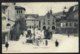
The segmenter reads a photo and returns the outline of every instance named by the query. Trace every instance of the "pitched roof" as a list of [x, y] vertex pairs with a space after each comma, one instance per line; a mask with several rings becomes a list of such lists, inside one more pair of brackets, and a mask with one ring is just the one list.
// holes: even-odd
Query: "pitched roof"
[[25, 16], [26, 18], [30, 16], [34, 18], [38, 18], [40, 16], [37, 14], [25, 14]]
[[22, 10], [20, 9], [25, 10], [27, 10], [23, 7], [19, 6], [15, 6], [16, 11], [17, 10]]
[[9, 6], [6, 5], [1, 5], [2, 9], [5, 9]]
[[78, 10], [78, 5], [73, 5], [75, 6], [70, 7], [68, 11], [66, 16], [70, 16], [69, 15], [77, 10]]
[[57, 16], [63, 14], [63, 12], [57, 12], [59, 13], [55, 13], [52, 15]]
[[75, 18], [74, 17], [74, 15], [78, 13], [78, 8], [76, 8], [77, 5], [70, 7], [73, 8], [71, 7], [75, 8], [74, 12], [72, 8], [72, 10], [71, 13], [69, 9], [69, 12], [67, 14], [67, 19]]

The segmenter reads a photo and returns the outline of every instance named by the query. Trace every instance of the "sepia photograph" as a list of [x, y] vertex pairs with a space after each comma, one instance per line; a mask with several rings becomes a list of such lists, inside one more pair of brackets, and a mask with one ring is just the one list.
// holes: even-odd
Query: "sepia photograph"
[[79, 12], [78, 14], [79, 10], [79, 6], [78, 2], [2, 2], [1, 5], [1, 10], [2, 26], [2, 53], [78, 53], [79, 51]]

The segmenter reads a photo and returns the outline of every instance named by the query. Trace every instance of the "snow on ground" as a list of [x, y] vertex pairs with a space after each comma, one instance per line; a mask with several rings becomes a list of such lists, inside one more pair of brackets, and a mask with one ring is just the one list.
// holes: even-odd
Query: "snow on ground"
[[[62, 53], [67, 52], [80, 52], [78, 51], [79, 47], [78, 45], [79, 45], [78, 39], [79, 41], [78, 37], [71, 36], [69, 37], [66, 35], [57, 34], [53, 34], [53, 36], [51, 40], [48, 40], [48, 46], [45, 46], [44, 41], [46, 40], [41, 41], [43, 42], [39, 44], [41, 45], [37, 46], [36, 44], [24, 43], [22, 43], [26, 41], [26, 37], [24, 36], [20, 36], [20, 37], [19, 41], [9, 41], [9, 45], [10, 45], [7, 51], [6, 50], [4, 46], [3, 44], [2, 46], [2, 53], [41, 53], [39, 52], [44, 53], [52, 53], [50, 52], [54, 53], [56, 53], [60, 52], [58, 53], [62, 52], [60, 53], [64, 52]], [[56, 40], [59, 41], [59, 46], [57, 47], [55, 47], [55, 42]]]

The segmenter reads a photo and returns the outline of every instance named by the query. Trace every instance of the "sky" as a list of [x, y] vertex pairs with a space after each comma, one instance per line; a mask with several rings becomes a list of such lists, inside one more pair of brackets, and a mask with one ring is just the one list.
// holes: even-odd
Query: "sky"
[[54, 15], [55, 12], [56, 13], [63, 11], [63, 9], [66, 5], [67, 8], [66, 11], [72, 6], [78, 4], [78, 2], [21, 2], [23, 3], [19, 2], [15, 4], [18, 6], [21, 6], [25, 8], [26, 10], [25, 14], [34, 14], [45, 15], [51, 8]]

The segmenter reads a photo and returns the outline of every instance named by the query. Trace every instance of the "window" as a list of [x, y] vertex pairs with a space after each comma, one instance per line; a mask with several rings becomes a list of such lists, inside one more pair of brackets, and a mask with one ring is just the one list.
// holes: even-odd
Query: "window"
[[70, 22], [69, 24], [70, 28], [72, 26]]
[[43, 25], [45, 25], [45, 21], [43, 21]]
[[3, 9], [3, 13], [5, 14], [5, 9]]
[[45, 22], [42, 23], [45, 25]]
[[74, 23], [75, 28], [77, 26], [79, 25], [76, 23]]
[[19, 12], [20, 14], [20, 9]]
[[46, 28], [46, 26], [43, 26], [43, 30], [47, 29]]
[[2, 17], [2, 20], [6, 20], [6, 17]]
[[52, 26], [52, 30], [56, 29], [55, 28], [55, 26]]
[[78, 13], [74, 15], [74, 18], [78, 17]]
[[49, 25], [48, 28], [49, 29], [50, 29]]
[[54, 24], [54, 22], [51, 23]]
[[60, 23], [57, 23], [57, 26], [60, 27]]
[[49, 20], [50, 16], [49, 11], [47, 14], [47, 17]]
[[66, 23], [66, 26], [68, 26], [68, 23]]
[[65, 27], [65, 23], [61, 23], [61, 27]]
[[48, 25], [50, 25], [50, 20], [48, 20]]
[[39, 28], [40, 26], [40, 20], [39, 22]]
[[37, 27], [38, 29], [38, 26]]
[[17, 13], [18, 15], [18, 11], [17, 9]]
[[22, 9], [21, 12], [22, 14]]
[[53, 20], [54, 22], [54, 17]]

